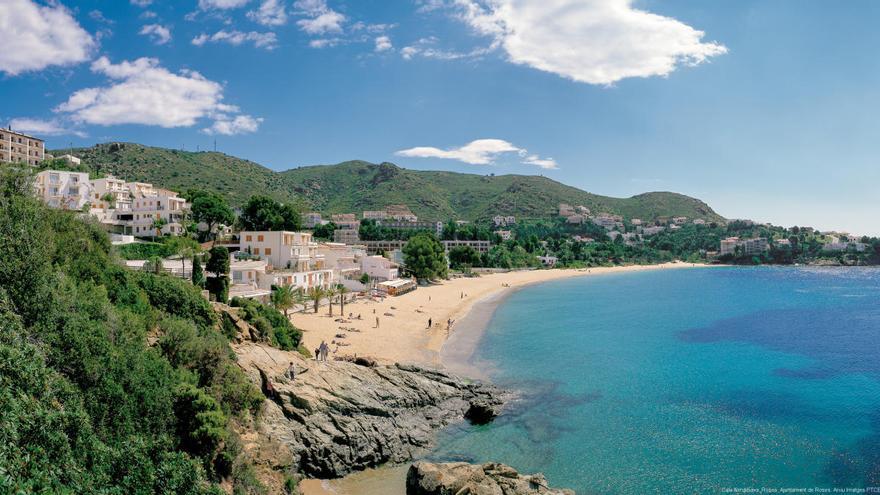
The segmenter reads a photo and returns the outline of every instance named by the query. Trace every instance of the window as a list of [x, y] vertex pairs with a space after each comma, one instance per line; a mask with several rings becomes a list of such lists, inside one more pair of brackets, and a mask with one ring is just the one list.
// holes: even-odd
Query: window
[[268, 256], [271, 255], [271, 248], [265, 248], [264, 253], [264, 254]]
[[257, 237], [257, 241], [259, 242], [263, 242], [264, 240], [264, 236], [262, 235], [258, 235]]
[[260, 255], [260, 248], [254, 248], [254, 255]]
[[252, 242], [252, 236], [250, 235], [246, 235], [245, 238], [246, 242]]

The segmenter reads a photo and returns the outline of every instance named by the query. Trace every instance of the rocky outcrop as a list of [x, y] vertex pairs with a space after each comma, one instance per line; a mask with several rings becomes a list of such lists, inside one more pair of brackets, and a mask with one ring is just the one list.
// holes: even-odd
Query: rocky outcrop
[[439, 463], [418, 462], [412, 465], [407, 473], [406, 488], [407, 495], [538, 495], [574, 495], [574, 491], [566, 489], [557, 489], [549, 488], [546, 480], [542, 474], [522, 475], [508, 465], [494, 463], [478, 464], [456, 463]]
[[[432, 445], [437, 429], [464, 419], [466, 414], [484, 423], [497, 413], [502, 401], [501, 393], [494, 387], [454, 376], [441, 371], [409, 365], [373, 366], [341, 361], [320, 363], [256, 343], [245, 342], [234, 346], [241, 366], [262, 389], [268, 400], [261, 417], [262, 433], [289, 447], [297, 470], [309, 476], [327, 478], [342, 476], [350, 472], [384, 464], [409, 462]], [[284, 375], [292, 361], [296, 369], [295, 379], [289, 380]]]

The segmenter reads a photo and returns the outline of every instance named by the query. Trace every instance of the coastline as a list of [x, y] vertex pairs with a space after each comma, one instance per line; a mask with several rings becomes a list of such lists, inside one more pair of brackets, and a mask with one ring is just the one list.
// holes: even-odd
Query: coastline
[[[420, 299], [411, 298], [422, 312], [416, 314], [425, 316], [425, 303], [448, 299], [450, 290], [453, 296], [461, 294], [460, 303], [441, 315], [456, 320], [451, 332], [442, 329], [429, 332], [419, 326], [418, 320], [410, 319], [401, 331], [411, 331], [413, 324], [422, 335], [422, 339], [408, 339], [409, 344], [415, 343], [421, 347], [404, 354], [409, 357], [420, 356], [426, 360], [413, 362], [440, 367], [459, 375], [488, 381], [490, 375], [482, 363], [474, 364], [473, 357], [498, 306], [517, 290], [536, 284], [573, 277], [666, 269], [699, 268], [714, 266], [679, 262], [656, 265], [640, 265], [569, 270], [547, 270], [493, 274], [471, 279], [454, 279], [455, 284], [421, 287], [416, 291], [396, 298], [388, 298], [382, 303], [362, 302], [360, 306], [350, 305], [356, 308], [371, 308], [375, 305], [384, 304], [399, 311], [405, 307], [401, 302], [407, 297], [434, 290], [427, 301], [424, 293]], [[302, 495], [405, 495], [406, 466], [381, 466], [334, 480], [306, 479], [299, 484]], [[306, 345], [314, 344], [316, 337], [327, 334], [327, 328], [318, 331], [305, 329], [305, 336], [312, 332], [312, 339]], [[323, 323], [334, 320], [326, 317], [314, 316], [306, 321]], [[400, 355], [399, 352], [387, 352], [374, 357], [386, 362], [391, 355]], [[356, 354], [365, 348], [359, 347], [347, 351]], [[296, 318], [295, 323], [301, 326], [303, 318]], [[523, 274], [542, 274], [539, 276], [523, 276]], [[482, 280], [483, 284], [472, 283]]]

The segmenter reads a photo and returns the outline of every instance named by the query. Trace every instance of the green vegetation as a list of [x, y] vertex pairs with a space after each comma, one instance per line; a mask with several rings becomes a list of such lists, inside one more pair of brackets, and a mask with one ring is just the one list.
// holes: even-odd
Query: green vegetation
[[138, 260], [149, 259], [153, 257], [158, 257], [163, 258], [171, 256], [174, 253], [171, 247], [163, 242], [144, 242], [140, 243], [134, 243], [121, 245], [116, 247], [116, 251], [121, 258], [127, 260]]
[[248, 299], [233, 298], [231, 302], [232, 306], [241, 308], [240, 313], [243, 319], [255, 327], [260, 334], [260, 338], [283, 350], [295, 350], [299, 346], [302, 336], [301, 331], [295, 328], [287, 318], [274, 308], [262, 304], [256, 300]]
[[255, 195], [247, 201], [238, 220], [240, 229], [250, 231], [278, 231], [285, 230], [294, 231], [301, 229], [301, 220], [299, 211], [291, 204], [283, 204], [267, 196]]
[[326, 224], [314, 226], [316, 227], [313, 230], [313, 235], [316, 240], [321, 240], [332, 241], [334, 237], [334, 232], [337, 228], [336, 224], [331, 221]]
[[447, 261], [443, 246], [434, 235], [422, 233], [411, 237], [403, 250], [406, 268], [417, 278], [421, 280], [425, 280], [437, 278], [445, 278], [447, 275]]
[[214, 192], [196, 189], [189, 189], [185, 196], [187, 201], [191, 203], [190, 211], [191, 211], [192, 220], [196, 222], [204, 223], [207, 227], [204, 233], [205, 237], [215, 239], [215, 230], [218, 225], [232, 225], [235, 220], [235, 215], [232, 209], [228, 204], [225, 198]]
[[302, 167], [282, 172], [276, 172], [249, 161], [214, 152], [190, 152], [151, 147], [130, 143], [113, 143], [71, 150], [83, 159], [83, 168], [95, 174], [112, 174], [125, 179], [151, 182], [159, 186], [181, 191], [197, 188], [218, 192], [233, 206], [242, 206], [255, 191], [302, 211], [306, 208], [328, 214], [384, 208], [388, 204], [408, 204], [419, 217], [427, 219], [487, 220], [496, 214], [515, 215], [519, 220], [548, 218], [555, 213], [560, 202], [585, 206], [595, 212], [605, 212], [646, 220], [676, 216], [718, 221], [724, 220], [703, 202], [683, 195], [665, 192], [648, 193], [628, 198], [614, 198], [592, 194], [540, 176], [503, 175], [499, 176], [402, 169], [390, 163], [374, 164], [361, 161], [350, 161], [335, 165]]
[[230, 266], [229, 252], [226, 247], [216, 246], [209, 251], [209, 257], [206, 265], [206, 269], [211, 275], [206, 282], [206, 288], [217, 302], [224, 302], [228, 301], [229, 278]]
[[187, 281], [164, 275], [128, 271], [117, 263], [105, 232], [98, 225], [68, 212], [50, 210], [28, 194], [29, 179], [6, 167], [0, 179], [0, 327], [0, 493], [138, 493], [221, 494], [216, 483], [232, 475], [222, 457], [234, 422], [247, 422], [259, 409], [263, 397], [236, 365], [226, 339], [219, 333], [213, 309]]

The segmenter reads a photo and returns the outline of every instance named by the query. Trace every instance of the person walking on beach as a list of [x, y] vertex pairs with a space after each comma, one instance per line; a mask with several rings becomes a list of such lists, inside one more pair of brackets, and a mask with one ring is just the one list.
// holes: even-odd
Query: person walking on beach
[[432, 318], [429, 318], [428, 323], [428, 327], [426, 328], [430, 329], [432, 326]]
[[316, 361], [320, 361], [320, 346], [315, 349], [314, 353]]
[[377, 315], [376, 319], [375, 328], [379, 328], [379, 318]]

